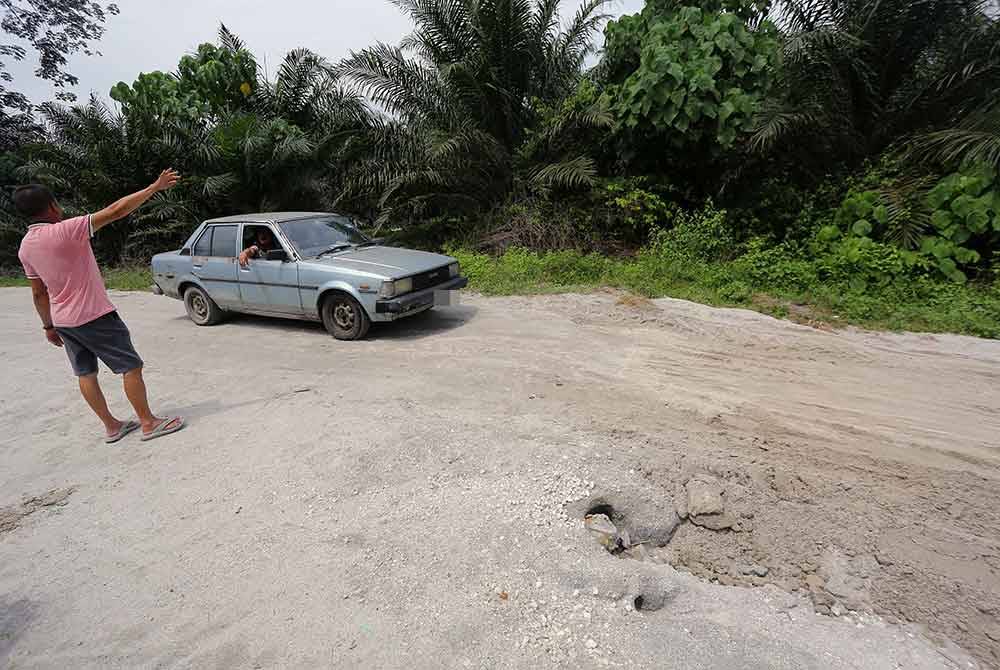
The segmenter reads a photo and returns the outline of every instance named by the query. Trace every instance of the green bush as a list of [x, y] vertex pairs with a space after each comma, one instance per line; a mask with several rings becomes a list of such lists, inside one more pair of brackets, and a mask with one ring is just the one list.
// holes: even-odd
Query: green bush
[[693, 212], [677, 211], [673, 218], [673, 227], [655, 231], [652, 237], [652, 246], [659, 253], [679, 258], [707, 261], [719, 260], [735, 256], [738, 249], [737, 241], [727, 218], [727, 211], [717, 209], [710, 200], [702, 209]]
[[704, 3], [699, 6], [681, 6], [665, 0], [650, 0], [640, 14], [610, 23], [606, 31], [609, 68], [622, 73], [624, 80], [609, 87], [608, 93], [620, 123], [626, 127], [663, 133], [675, 147], [710, 146], [729, 149], [740, 135], [749, 130], [753, 118], [770, 86], [779, 51], [776, 28], [768, 21], [755, 22], [763, 3], [730, 0]]
[[[834, 223], [820, 230], [819, 241], [833, 244], [836, 256], [845, 261], [839, 269], [848, 272], [855, 267], [860, 269], [875, 268], [878, 274], [904, 275], [911, 272], [932, 269], [951, 280], [960, 283], [967, 281], [967, 271], [995, 248], [1000, 237], [1000, 189], [995, 188], [996, 174], [988, 167], [978, 166], [948, 175], [929, 191], [924, 202], [929, 219], [929, 228], [919, 237], [919, 246], [915, 252], [898, 249], [894, 251], [872, 240], [884, 241], [891, 238], [894, 217], [915, 216], [908, 210], [893, 212], [882, 193], [872, 189], [848, 192], [836, 214]], [[858, 280], [872, 279], [867, 275]]]
[[808, 290], [817, 282], [817, 271], [813, 264], [801, 255], [791, 244], [785, 243], [768, 247], [764, 238], [754, 238], [748, 242], [745, 254], [733, 261], [733, 271], [758, 290], [767, 290], [783, 292]]
[[518, 248], [497, 256], [457, 249], [448, 251], [459, 259], [473, 289], [488, 294], [507, 294], [583, 290], [589, 287], [614, 286], [650, 297], [668, 296], [719, 305], [748, 305], [780, 317], [788, 317], [793, 302], [817, 319], [836, 324], [854, 323], [870, 327], [938, 332], [947, 331], [1000, 339], [1000, 282], [991, 286], [963, 285], [925, 275], [899, 274], [899, 250], [886, 244], [852, 238], [861, 245], [855, 256], [851, 244], [829, 248], [820, 260], [810, 260], [808, 248], [787, 243], [768, 247], [763, 237], [749, 240], [744, 254], [730, 261], [706, 260], [662, 246], [650, 245], [629, 259], [610, 259], [599, 255], [568, 251], [540, 253]]
[[646, 177], [611, 180], [604, 187], [606, 205], [609, 211], [609, 224], [605, 232], [619, 239], [641, 243], [646, 240], [652, 230], [670, 226], [679, 209], [676, 204], [669, 199], [669, 189], [649, 187]]

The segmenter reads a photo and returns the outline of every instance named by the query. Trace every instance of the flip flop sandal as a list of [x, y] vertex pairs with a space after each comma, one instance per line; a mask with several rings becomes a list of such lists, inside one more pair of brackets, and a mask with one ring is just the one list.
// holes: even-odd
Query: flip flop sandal
[[133, 421], [123, 422], [119, 430], [116, 434], [110, 436], [106, 436], [105, 441], [106, 444], [112, 444], [117, 442], [136, 430], [140, 428], [140, 423]]
[[143, 434], [141, 441], [148, 441], [174, 433], [182, 429], [185, 425], [184, 420], [180, 417], [175, 417], [163, 421], [148, 434]]

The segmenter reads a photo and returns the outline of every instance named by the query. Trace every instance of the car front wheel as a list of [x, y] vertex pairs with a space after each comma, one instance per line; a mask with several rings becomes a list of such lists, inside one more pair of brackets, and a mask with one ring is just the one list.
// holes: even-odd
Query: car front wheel
[[322, 302], [321, 315], [324, 326], [331, 335], [340, 340], [356, 340], [364, 338], [370, 328], [370, 319], [362, 306], [352, 297], [346, 294], [338, 293], [329, 296]]
[[222, 320], [223, 312], [204, 290], [195, 286], [191, 286], [184, 292], [184, 302], [188, 316], [194, 323], [200, 326], [209, 326], [217, 324]]

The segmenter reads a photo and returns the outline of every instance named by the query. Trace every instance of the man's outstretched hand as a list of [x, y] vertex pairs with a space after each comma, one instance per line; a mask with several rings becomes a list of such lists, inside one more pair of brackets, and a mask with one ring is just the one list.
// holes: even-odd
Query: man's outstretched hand
[[172, 187], [178, 182], [180, 175], [171, 167], [162, 172], [156, 180], [149, 186], [137, 192], [120, 199], [114, 203], [97, 212], [91, 214], [90, 219], [91, 230], [95, 232], [108, 224], [126, 217], [145, 203], [156, 193], [164, 191]]
[[180, 175], [172, 168], [168, 168], [162, 172], [152, 186], [154, 191], [164, 191], [172, 187], [178, 182]]

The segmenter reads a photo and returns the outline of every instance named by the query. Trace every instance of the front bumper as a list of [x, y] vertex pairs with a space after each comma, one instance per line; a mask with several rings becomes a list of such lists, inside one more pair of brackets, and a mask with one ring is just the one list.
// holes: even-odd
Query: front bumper
[[455, 290], [467, 287], [468, 279], [464, 277], [457, 277], [448, 281], [433, 287], [394, 298], [376, 301], [376, 314], [386, 314], [401, 315], [435, 305], [434, 295], [436, 291]]

